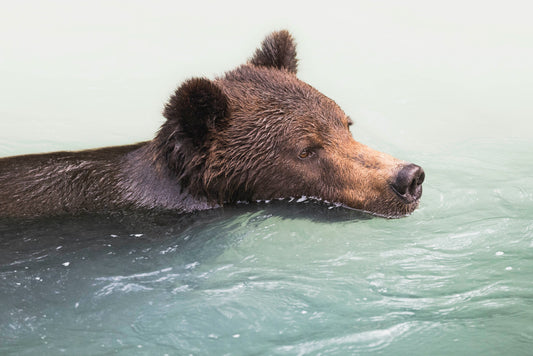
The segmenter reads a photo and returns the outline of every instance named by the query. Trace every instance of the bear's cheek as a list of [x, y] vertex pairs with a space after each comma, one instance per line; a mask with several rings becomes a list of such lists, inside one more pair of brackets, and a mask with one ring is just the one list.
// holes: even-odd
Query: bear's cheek
[[319, 198], [323, 198], [321, 193], [321, 189], [324, 185], [321, 172], [316, 166], [308, 162], [295, 162], [287, 161], [285, 165], [281, 165], [273, 168], [266, 171], [260, 187], [258, 187], [257, 192], [260, 195], [265, 195], [272, 198], [282, 198], [306, 196], [311, 196]]

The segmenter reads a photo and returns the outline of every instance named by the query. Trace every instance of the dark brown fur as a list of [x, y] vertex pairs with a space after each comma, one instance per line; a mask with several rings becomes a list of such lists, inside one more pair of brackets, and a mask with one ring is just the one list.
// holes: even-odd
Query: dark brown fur
[[152, 141], [135, 145], [77, 152], [67, 152], [0, 158], [0, 216], [33, 216], [90, 211], [142, 208], [147, 209], [173, 209], [179, 212], [207, 209], [231, 202], [309, 196], [386, 216], [400, 216], [412, 212], [418, 204], [423, 172], [413, 179], [413, 194], [400, 194], [390, 187], [407, 164], [354, 141], [349, 130], [350, 120], [336, 103], [296, 77], [297, 63], [294, 41], [286, 30], [269, 35], [249, 62], [214, 80], [194, 78], [182, 83], [163, 110], [166, 121]]

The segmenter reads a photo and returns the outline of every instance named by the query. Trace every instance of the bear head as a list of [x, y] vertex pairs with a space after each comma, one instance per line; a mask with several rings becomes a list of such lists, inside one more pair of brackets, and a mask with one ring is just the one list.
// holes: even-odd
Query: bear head
[[197, 197], [219, 204], [241, 201], [250, 201], [307, 196], [388, 217], [399, 217], [410, 213], [418, 206], [425, 174], [421, 168], [376, 151], [354, 140], [350, 131], [351, 120], [334, 101], [297, 78], [296, 45], [288, 31], [279, 31], [269, 35], [247, 63], [215, 79], [195, 78], [185, 81], [176, 91], [164, 109], [165, 122], [154, 140], [156, 154], [182, 189]]

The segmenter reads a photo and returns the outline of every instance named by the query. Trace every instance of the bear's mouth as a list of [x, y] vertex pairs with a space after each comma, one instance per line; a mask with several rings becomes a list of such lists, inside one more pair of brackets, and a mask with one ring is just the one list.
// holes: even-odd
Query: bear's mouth
[[413, 189], [413, 193], [407, 193], [409, 194], [403, 193], [403, 194], [398, 191], [392, 186], [391, 185], [391, 189], [402, 202], [409, 205], [414, 203], [418, 204], [422, 195], [422, 187], [423, 186], [419, 185]]
[[[419, 199], [414, 202], [406, 204], [397, 200], [394, 202], [388, 202], [365, 208], [356, 208], [345, 204], [337, 203], [332, 204], [337, 207], [342, 207], [346, 209], [358, 211], [367, 214], [377, 217], [391, 219], [395, 219], [405, 217], [411, 214], [419, 206]], [[385, 204], [387, 208], [383, 208]]]
[[[374, 202], [365, 206], [360, 206], [360, 204], [354, 204], [332, 201], [315, 196], [306, 196], [304, 195], [297, 198], [296, 197], [263, 199], [254, 199], [255, 203], [264, 203], [268, 204], [274, 201], [282, 201], [288, 203], [306, 203], [313, 202], [323, 204], [330, 209], [335, 208], [341, 208], [359, 212], [377, 217], [392, 219], [401, 218], [410, 215], [419, 205], [421, 193], [415, 201], [408, 202], [397, 193], [390, 195], [388, 199]], [[246, 204], [250, 203], [247, 201], [237, 201], [236, 203]]]
[[[398, 192], [394, 187], [390, 187], [391, 192], [388, 198], [376, 201], [365, 206], [362, 210], [374, 216], [392, 219], [404, 217], [409, 215], [415, 211], [418, 207], [422, 196], [422, 187], [420, 183], [408, 193]], [[355, 209], [352, 206], [351, 209]]]

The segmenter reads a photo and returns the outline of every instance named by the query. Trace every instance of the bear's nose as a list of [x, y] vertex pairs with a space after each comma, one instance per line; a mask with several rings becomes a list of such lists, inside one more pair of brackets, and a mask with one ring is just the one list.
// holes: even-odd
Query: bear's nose
[[421, 197], [422, 193], [422, 184], [425, 178], [425, 174], [423, 169], [419, 166], [414, 164], [407, 164], [401, 168], [396, 177], [394, 181], [391, 185], [396, 194], [408, 202], [413, 202], [417, 200]]

